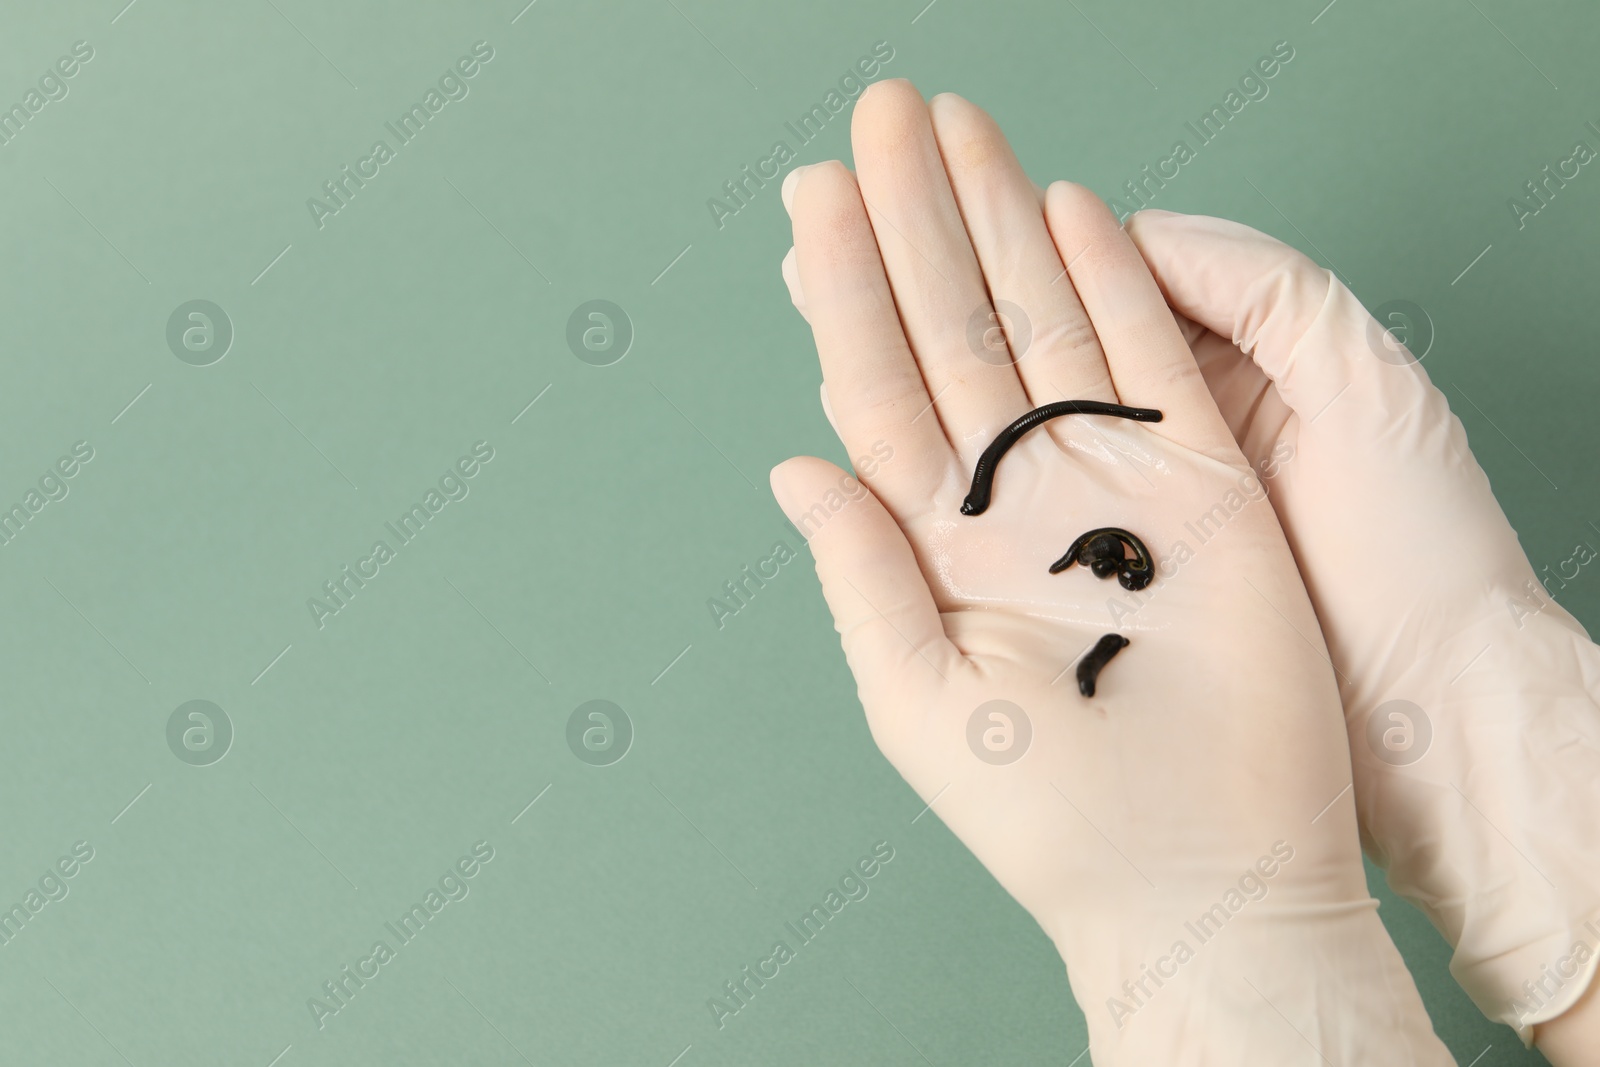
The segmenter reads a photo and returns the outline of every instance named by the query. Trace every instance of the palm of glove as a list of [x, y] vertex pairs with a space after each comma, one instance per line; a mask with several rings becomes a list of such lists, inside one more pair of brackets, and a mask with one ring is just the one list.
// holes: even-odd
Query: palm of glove
[[[958, 511], [969, 479], [954, 467], [926, 508], [898, 518], [937, 602], [948, 638], [965, 657], [949, 669], [914, 659], [895, 688], [862, 687], [870, 722], [886, 756], [985, 864], [1055, 936], [1063, 916], [1126, 915], [1132, 899], [1156, 911], [1164, 886], [1224, 886], [1277, 840], [1287, 839], [1316, 867], [1340, 865], [1358, 874], [1349, 824], [1330, 817], [1324, 834], [1309, 821], [1344, 789], [1349, 773], [1331, 678], [1311, 613], [1274, 515], [1242, 458], [1230, 466], [1166, 440], [1150, 429], [1102, 417], [1072, 416], [1057, 438], [1037, 429], [1005, 455], [989, 510], [971, 518]], [[1114, 525], [1139, 535], [1159, 562], [1154, 582], [1135, 592], [1077, 565], [1052, 576], [1047, 569], [1085, 529]], [[1105, 667], [1094, 698], [1080, 696], [1071, 666], [1102, 634], [1121, 631], [1132, 643]], [[1365, 889], [1349, 879], [1328, 885], [1329, 899], [1357, 899]], [[1215, 865], [1197, 878], [1197, 856]]]

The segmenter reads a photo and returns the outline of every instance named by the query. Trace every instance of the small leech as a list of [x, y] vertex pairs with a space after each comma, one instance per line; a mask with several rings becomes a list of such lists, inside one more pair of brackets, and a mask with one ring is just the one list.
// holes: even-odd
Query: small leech
[[1071, 414], [1104, 415], [1144, 422], [1160, 422], [1164, 416], [1159, 410], [1131, 407], [1115, 403], [1081, 400], [1066, 400], [1043, 405], [1021, 416], [999, 433], [985, 449], [977, 462], [969, 491], [960, 509], [962, 514], [972, 516], [982, 514], [989, 507], [995, 475], [1000, 458], [1027, 432], [1052, 419]]
[[1076, 669], [1076, 675], [1081, 695], [1089, 699], [1095, 695], [1098, 676], [1111, 659], [1131, 643], [1128, 639], [1116, 633], [1108, 633], [1100, 638], [1093, 648], [1082, 657]]
[[[1098, 579], [1116, 575], [1122, 587], [1131, 591], [1138, 591], [1149, 585], [1155, 575], [1150, 552], [1137, 536], [1121, 528], [1098, 528], [1085, 533], [1075, 540], [1064, 555], [1049, 567], [1049, 573], [1057, 574], [1077, 563], [1087, 567]], [[1126, 558], [1125, 547], [1133, 552], [1133, 559]]]

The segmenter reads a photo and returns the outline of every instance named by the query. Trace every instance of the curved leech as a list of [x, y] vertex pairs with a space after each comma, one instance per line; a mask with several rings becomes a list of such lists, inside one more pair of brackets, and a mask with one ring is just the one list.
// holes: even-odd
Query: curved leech
[[1099, 673], [1121, 650], [1130, 644], [1130, 640], [1116, 633], [1108, 633], [1100, 638], [1091, 650], [1082, 657], [1076, 669], [1076, 675], [1081, 695], [1087, 698], [1094, 697]]
[[[1079, 562], [1101, 579], [1116, 574], [1120, 585], [1131, 591], [1138, 591], [1149, 585], [1154, 576], [1152, 557], [1147, 548], [1137, 536], [1121, 528], [1107, 527], [1088, 531], [1075, 540], [1064, 555], [1049, 567], [1049, 574], [1059, 573]], [[1125, 558], [1123, 545], [1134, 551], [1134, 559]]]
[[1027, 432], [1052, 419], [1071, 414], [1106, 415], [1142, 422], [1160, 422], [1164, 416], [1160, 410], [1132, 407], [1114, 403], [1083, 400], [1067, 400], [1046, 404], [1021, 416], [999, 433], [980, 455], [968, 493], [960, 509], [962, 514], [972, 516], [982, 514], [989, 506], [996, 469], [1001, 458]]

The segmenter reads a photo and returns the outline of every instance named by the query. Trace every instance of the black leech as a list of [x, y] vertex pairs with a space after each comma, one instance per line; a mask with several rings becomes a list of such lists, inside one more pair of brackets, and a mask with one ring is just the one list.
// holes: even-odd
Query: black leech
[[1102, 636], [1092, 649], [1080, 660], [1076, 672], [1080, 692], [1084, 697], [1089, 698], [1095, 696], [1096, 684], [1099, 673], [1130, 641], [1118, 634], [1113, 633]]
[[972, 516], [982, 514], [989, 506], [996, 469], [1000, 458], [1027, 432], [1055, 418], [1072, 414], [1106, 415], [1144, 422], [1160, 422], [1163, 416], [1159, 410], [1138, 408], [1107, 402], [1068, 400], [1046, 404], [1023, 415], [999, 433], [981, 455], [976, 465], [972, 483], [961, 508], [962, 514]]
[[[1153, 580], [1154, 570], [1148, 549], [1136, 535], [1119, 528], [1099, 528], [1085, 533], [1075, 540], [1064, 555], [1049, 567], [1050, 574], [1058, 573], [1077, 563], [1084, 565], [1097, 577], [1104, 578], [1116, 575], [1121, 585], [1132, 592], [1143, 589]], [[1126, 559], [1124, 545], [1133, 551], [1134, 558]]]

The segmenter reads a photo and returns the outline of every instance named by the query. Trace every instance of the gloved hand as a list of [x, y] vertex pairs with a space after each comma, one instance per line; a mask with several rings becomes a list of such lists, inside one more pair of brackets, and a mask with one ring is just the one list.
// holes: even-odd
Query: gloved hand
[[1573, 618], [1545, 592], [1468, 446], [1464, 430], [1418, 362], [1373, 320], [1342, 284], [1302, 254], [1241, 224], [1151, 210], [1136, 214], [1126, 228], [1184, 323], [1196, 358], [1245, 455], [1271, 470], [1270, 495], [1312, 597], [1339, 676], [1354, 760], [1355, 792], [1365, 844], [1396, 890], [1420, 906], [1455, 947], [1451, 970], [1485, 1014], [1516, 1027], [1526, 1043], [1537, 1024], [1569, 1009], [1594, 978], [1600, 933], [1600, 652]]
[[[795, 268], [823, 367], [831, 415], [851, 455], [863, 457], [864, 486], [822, 459], [794, 458], [772, 471], [774, 495], [808, 541], [874, 738], [891, 764], [1055, 940], [1089, 1024], [1093, 1063], [1139, 1065], [1451, 1064], [1379, 919], [1362, 874], [1339, 697], [1310, 605], [1270, 506], [1210, 397], [1160, 291], [1107, 208], [1083, 188], [1057, 183], [1041, 203], [991, 119], [958, 97], [938, 96], [929, 109], [908, 82], [878, 82], [858, 102], [852, 130], [860, 183], [839, 163], [810, 167], [785, 185], [795, 228]], [[1058, 399], [1096, 399], [1162, 410], [1159, 424], [1074, 415], [1028, 434], [1000, 461], [991, 506], [978, 517], [960, 513], [979, 452], [1018, 415]], [[1051, 575], [1047, 568], [1080, 533], [1103, 525], [1127, 528], [1161, 561], [1155, 583], [1136, 594], [1079, 566]], [[1132, 639], [1101, 673], [1094, 698], [1079, 695], [1071, 667], [1084, 648], [1116, 630]], [[995, 304], [1025, 307], [1031, 339], [1025, 345], [1015, 317], [985, 339]]]

